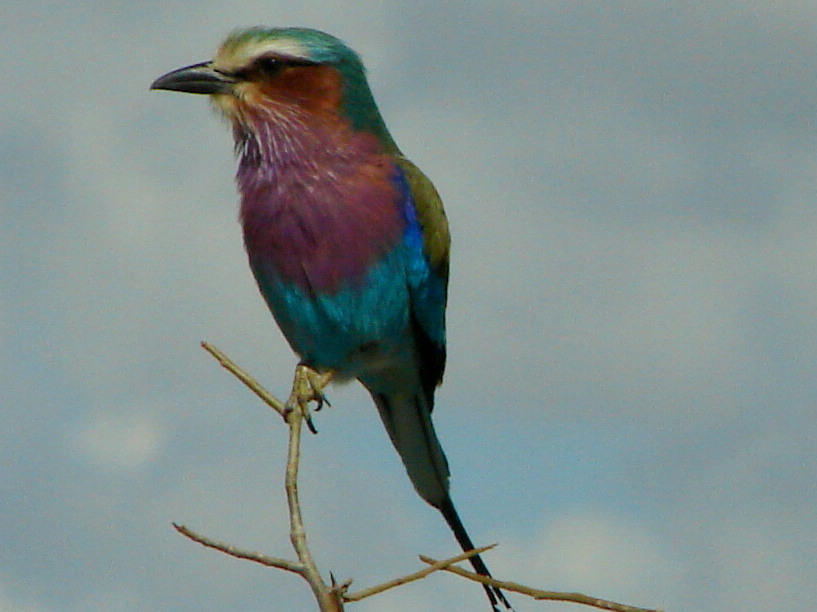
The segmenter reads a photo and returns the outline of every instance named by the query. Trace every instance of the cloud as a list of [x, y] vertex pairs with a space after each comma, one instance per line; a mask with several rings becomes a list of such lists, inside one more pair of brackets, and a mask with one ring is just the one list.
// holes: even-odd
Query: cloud
[[167, 437], [164, 425], [159, 420], [138, 412], [134, 413], [126, 411], [120, 414], [112, 412], [89, 414], [68, 435], [69, 443], [96, 467], [107, 470], [114, 469], [140, 469], [149, 465], [163, 449]]
[[[503, 545], [497, 552], [500, 562], [494, 572], [506, 575], [510, 572], [516, 572], [513, 579], [535, 588], [558, 591], [578, 591], [588, 595], [642, 606], [661, 605], [676, 578], [679, 568], [676, 562], [667, 557], [663, 543], [643, 525], [629, 519], [607, 513], [580, 511], [555, 517], [544, 524], [530, 538]], [[513, 563], [513, 570], [507, 564], [513, 559], [525, 561]]]

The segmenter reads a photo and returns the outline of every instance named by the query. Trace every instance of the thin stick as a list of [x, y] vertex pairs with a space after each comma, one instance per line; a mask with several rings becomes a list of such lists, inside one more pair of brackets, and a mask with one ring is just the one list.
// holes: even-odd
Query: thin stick
[[319, 603], [322, 612], [339, 611], [343, 609], [339, 594], [325, 583], [315, 563], [307, 544], [305, 531], [300, 506], [297, 483], [300, 455], [300, 443], [303, 419], [303, 413], [299, 410], [291, 410], [285, 417], [289, 427], [289, 442], [285, 481], [285, 486], [290, 518], [290, 540], [297, 554], [303, 569], [301, 574], [306, 579]]
[[429, 567], [411, 574], [388, 581], [372, 587], [343, 595], [344, 602], [349, 602], [358, 601], [370, 596], [378, 594], [392, 588], [414, 581], [419, 580], [436, 571], [444, 569], [453, 564], [464, 560], [494, 548], [497, 544], [492, 544], [487, 546], [481, 547], [442, 561], [436, 561]]
[[[480, 583], [487, 584], [505, 590], [517, 592], [534, 598], [538, 600], [546, 600], [570, 602], [586, 605], [616, 612], [662, 612], [658, 610], [637, 607], [601, 599], [574, 592], [547, 591], [525, 586], [515, 582], [498, 580], [477, 574], [452, 565], [444, 568], [444, 570]], [[421, 555], [419, 559], [428, 564], [435, 564], [439, 562], [431, 558]]]
[[285, 408], [283, 403], [267, 391], [258, 381], [243, 370], [221, 351], [213, 345], [203, 340], [200, 345], [213, 356], [220, 364], [237, 378], [264, 402], [278, 412], [281, 416], [285, 416]]
[[273, 567], [289, 571], [300, 574], [303, 572], [303, 566], [295, 562], [280, 558], [268, 556], [258, 552], [245, 550], [208, 537], [200, 534], [183, 525], [173, 523], [173, 527], [180, 533], [190, 539], [206, 547], [215, 549], [234, 557], [252, 561], [269, 567]]
[[201, 342], [202, 347], [210, 353], [220, 364], [243, 383], [264, 402], [278, 412], [286, 420], [289, 430], [288, 451], [285, 478], [285, 486], [290, 518], [290, 539], [299, 559], [298, 563], [241, 550], [226, 544], [199, 535], [184, 527], [175, 526], [181, 533], [202, 544], [234, 556], [266, 564], [297, 573], [308, 582], [319, 604], [321, 612], [343, 612], [343, 606], [338, 589], [327, 585], [321, 576], [307, 545], [306, 536], [300, 506], [297, 483], [300, 457], [300, 445], [303, 417], [302, 410], [286, 410], [286, 406], [271, 394], [255, 379], [239, 367], [228, 357], [216, 347], [206, 342]]

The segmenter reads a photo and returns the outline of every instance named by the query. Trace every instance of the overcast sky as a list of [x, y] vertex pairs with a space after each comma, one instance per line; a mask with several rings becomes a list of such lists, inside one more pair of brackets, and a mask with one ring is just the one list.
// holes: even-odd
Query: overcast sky
[[[214, 342], [281, 396], [287, 394], [295, 360], [262, 302], [247, 268], [237, 223], [231, 135], [203, 98], [147, 90], [155, 76], [208, 58], [231, 28], [255, 24], [311, 26], [339, 35], [364, 56], [380, 107], [399, 145], [435, 182], [446, 204], [454, 240], [449, 312], [449, 365], [434, 417], [452, 467], [452, 494], [476, 543], [501, 542], [486, 558], [497, 577], [678, 612], [811, 611], [817, 607], [817, 375], [817, 6], [812, 2], [335, 2], [87, 1], [6, 3], [0, 8], [0, 62], [4, 93], [0, 111], [0, 540], [0, 612], [206, 612], [314, 609], [307, 585], [295, 577], [203, 550], [172, 531], [171, 520], [240, 546], [290, 557], [282, 482], [285, 428], [197, 346], [202, 338]], [[310, 540], [321, 569], [363, 587], [418, 569], [417, 553], [443, 557], [459, 550], [440, 517], [415, 495], [365, 393], [355, 385], [331, 391], [332, 406], [317, 417], [320, 434], [306, 439], [301, 491]], [[480, 587], [441, 575], [348, 608], [364, 612], [488, 610]], [[581, 608], [513, 598], [519, 612]]]

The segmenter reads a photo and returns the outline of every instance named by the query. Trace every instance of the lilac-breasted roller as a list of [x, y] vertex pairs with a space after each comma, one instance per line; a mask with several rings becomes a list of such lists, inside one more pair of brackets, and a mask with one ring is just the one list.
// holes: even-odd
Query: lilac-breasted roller
[[[323, 385], [330, 380], [358, 379], [372, 396], [384, 424], [418, 494], [442, 514], [464, 550], [474, 549], [449, 495], [449, 468], [431, 419], [435, 388], [441, 383], [446, 359], [445, 318], [449, 254], [449, 231], [441, 200], [429, 179], [401, 153], [387, 129], [371, 93], [360, 57], [336, 37], [308, 28], [257, 28], [233, 32], [219, 48], [213, 60], [172, 71], [153, 82], [152, 88], [210, 95], [216, 107], [231, 121], [239, 160], [237, 182], [241, 197], [240, 217], [249, 264], [262, 294], [288, 342], [301, 359], [288, 408], [304, 409], [310, 400], [321, 402]], [[499, 602], [509, 607], [501, 590], [484, 587], [495, 611]], [[481, 557], [470, 558], [477, 573], [490, 575]]]

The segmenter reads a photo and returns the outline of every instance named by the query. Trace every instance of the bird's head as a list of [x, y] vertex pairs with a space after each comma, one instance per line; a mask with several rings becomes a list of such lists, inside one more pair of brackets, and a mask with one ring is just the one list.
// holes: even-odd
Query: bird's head
[[252, 117], [265, 117], [273, 121], [285, 119], [294, 112], [301, 116], [305, 113], [318, 116], [341, 116], [356, 131], [366, 131], [375, 134], [388, 149], [394, 146], [372, 96], [360, 57], [339, 39], [323, 32], [305, 28], [272, 28], [254, 27], [233, 32], [221, 45], [212, 60], [178, 69], [157, 78], [150, 88], [210, 95], [214, 103], [234, 124], [248, 126]]

